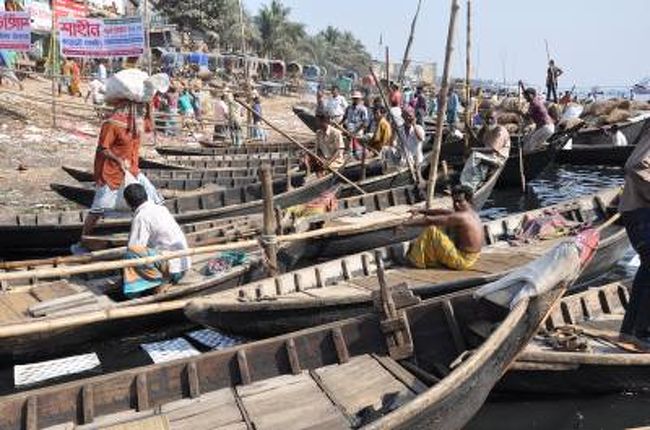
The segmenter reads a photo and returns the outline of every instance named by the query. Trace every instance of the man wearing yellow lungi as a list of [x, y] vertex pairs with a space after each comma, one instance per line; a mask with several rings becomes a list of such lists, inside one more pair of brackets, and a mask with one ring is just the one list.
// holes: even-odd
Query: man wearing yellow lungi
[[407, 256], [410, 263], [418, 268], [427, 268], [444, 267], [455, 270], [466, 270], [471, 268], [479, 258], [483, 242], [483, 231], [482, 224], [478, 215], [474, 210], [472, 204], [473, 193], [470, 187], [459, 185], [452, 189], [453, 211], [445, 209], [420, 209], [411, 211], [415, 217], [408, 221], [407, 225], [422, 225], [426, 227], [417, 239], [411, 243]]
[[[133, 259], [157, 255], [166, 251], [179, 251], [189, 248], [186, 239], [180, 227], [166, 207], [149, 201], [144, 187], [137, 182], [126, 187], [124, 194], [125, 200], [134, 211], [134, 215], [129, 236], [126, 258]], [[191, 265], [191, 257], [181, 257], [143, 265], [125, 268], [123, 275], [123, 293], [128, 299], [154, 292], [161, 292], [167, 287], [178, 283], [189, 269]]]

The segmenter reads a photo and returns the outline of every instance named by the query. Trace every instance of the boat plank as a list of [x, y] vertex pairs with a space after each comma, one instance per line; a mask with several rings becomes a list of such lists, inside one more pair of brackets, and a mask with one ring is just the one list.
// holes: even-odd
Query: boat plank
[[325, 366], [315, 371], [324, 385], [334, 397], [337, 403], [341, 405], [349, 416], [355, 416], [362, 410], [368, 407], [378, 410], [382, 408], [382, 403], [389, 395], [396, 395], [391, 405], [398, 406], [404, 404], [416, 396], [406, 385], [400, 381], [377, 361], [367, 354], [351, 359], [348, 363]]
[[31, 294], [37, 298], [41, 302], [54, 299], [68, 295], [74, 294], [78, 292], [65, 280], [61, 280], [36, 286], [31, 289]]
[[296, 375], [283, 375], [268, 381], [263, 381], [263, 390], [258, 389], [257, 382], [245, 387], [236, 387], [242, 398], [243, 403], [256, 429], [280, 429], [285, 430], [309, 428], [336, 429], [349, 429], [350, 425], [346, 417], [342, 414], [309, 376], [307, 372]]
[[29, 307], [39, 302], [30, 294], [27, 292], [25, 293], [18, 293], [12, 294], [0, 295], [0, 301], [6, 306], [12, 309], [12, 311], [20, 317], [23, 318], [30, 316], [28, 311]]
[[244, 424], [243, 419], [238, 407], [232, 391], [229, 387], [205, 395], [195, 399], [182, 399], [163, 405], [161, 411], [169, 418], [172, 429], [191, 429], [195, 430], [205, 428], [218, 428], [233, 424]]

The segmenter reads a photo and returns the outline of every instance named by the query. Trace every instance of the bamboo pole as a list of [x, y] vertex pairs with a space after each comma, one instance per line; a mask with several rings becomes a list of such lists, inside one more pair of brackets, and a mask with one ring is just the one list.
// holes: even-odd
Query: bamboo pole
[[51, 108], [52, 112], [52, 128], [56, 128], [56, 93], [57, 89], [55, 73], [55, 65], [58, 64], [58, 58], [56, 46], [57, 21], [56, 18], [56, 2], [53, 0], [51, 13], [52, 15], [51, 23], [52, 27], [50, 48], [50, 58], [51, 86], [52, 104]]
[[403, 134], [399, 132], [398, 127], [393, 116], [390, 111], [390, 106], [376, 75], [370, 66], [370, 72], [376, 85], [389, 119], [393, 128], [394, 133], [396, 134], [400, 143], [401, 149], [407, 161], [407, 164], [413, 180], [416, 185], [420, 185], [419, 184], [420, 175], [416, 172], [413, 164], [413, 160], [409, 157], [406, 145], [406, 143], [403, 139]]
[[265, 164], [261, 166], [259, 173], [262, 191], [263, 201], [263, 225], [262, 238], [261, 242], [264, 249], [265, 257], [267, 262], [266, 266], [269, 276], [273, 277], [278, 274], [277, 253], [277, 238], [276, 234], [277, 219], [276, 221], [273, 200], [273, 190], [272, 185], [271, 170], [269, 164]]
[[400, 86], [403, 81], [406, 73], [406, 70], [410, 62], [409, 56], [412, 44], [413, 43], [417, 20], [420, 12], [422, 0], [418, 0], [416, 11], [411, 23], [410, 32], [405, 49], [404, 54], [397, 81]]
[[[22, 279], [38, 279], [68, 277], [86, 273], [103, 272], [144, 265], [176, 258], [208, 254], [217, 252], [255, 247], [260, 243], [256, 240], [246, 240], [237, 242], [197, 247], [179, 251], [166, 252], [159, 255], [134, 259], [97, 262], [81, 266], [76, 266], [49, 268], [0, 273], [0, 281], [8, 281]], [[402, 224], [405, 220], [410, 218], [410, 212], [406, 212], [399, 214], [393, 213], [391, 218], [381, 222], [374, 220], [343, 226], [332, 226], [310, 231], [279, 236], [277, 238], [278, 243], [284, 243], [317, 238], [330, 235], [346, 235], [392, 227]]]
[[[271, 129], [277, 132], [311, 156], [315, 158], [321, 165], [345, 182], [350, 185], [362, 194], [366, 194], [366, 192], [356, 184], [336, 170], [332, 168], [313, 151], [308, 148], [271, 123], [263, 116], [259, 115], [260, 120], [267, 124]], [[252, 108], [238, 99], [234, 100], [248, 111], [253, 112]]]
[[452, 0], [446, 47], [445, 61], [441, 85], [441, 94], [436, 123], [436, 132], [434, 146], [431, 157], [430, 168], [430, 172], [428, 184], [426, 207], [430, 209], [433, 205], [440, 153], [441, 149], [443, 130], [448, 97], [449, 81], [449, 73], [451, 65], [451, 58], [453, 50], [453, 43], [454, 39], [457, 13], [459, 8], [459, 4], [458, 0]]
[[[472, 116], [473, 112], [470, 110], [471, 104], [471, 36], [471, 32], [472, 0], [467, 0], [467, 17], [466, 40], [466, 76], [465, 80], [466, 98], [465, 121], [465, 125], [468, 129], [472, 129]], [[465, 154], [469, 156], [470, 148], [470, 135], [467, 129], [464, 138]]]

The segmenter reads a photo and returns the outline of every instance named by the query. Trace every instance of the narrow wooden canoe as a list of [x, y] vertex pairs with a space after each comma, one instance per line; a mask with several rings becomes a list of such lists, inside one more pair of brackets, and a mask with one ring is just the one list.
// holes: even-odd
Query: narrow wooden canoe
[[[69, 246], [79, 239], [86, 211], [63, 211], [61, 212], [43, 212], [36, 214], [0, 214], [0, 258], [16, 259], [23, 255], [51, 254], [58, 252], [66, 252]], [[250, 194], [218, 192], [205, 195], [178, 198], [170, 201], [169, 208], [179, 222], [183, 223], [251, 214], [260, 211], [262, 201]], [[312, 181], [301, 187], [276, 195], [273, 201], [280, 207], [287, 207], [310, 201], [337, 184], [337, 179], [332, 174]], [[97, 226], [96, 234], [104, 234], [126, 231], [130, 224], [130, 217], [106, 219]]]
[[626, 146], [614, 146], [610, 144], [587, 144], [583, 145], [575, 145], [570, 149], [565, 149], [557, 151], [557, 162], [561, 164], [599, 166], [624, 166], [635, 147], [630, 145]]
[[[620, 327], [629, 299], [629, 286], [631, 279], [623, 282], [615, 282], [590, 288], [583, 292], [565, 297], [549, 316], [543, 326], [545, 330], [524, 349], [520, 358], [499, 383], [499, 390], [512, 392], [581, 394], [635, 392], [644, 392], [650, 389], [650, 354], [634, 352], [632, 346], [618, 341]], [[566, 330], [567, 336], [575, 336], [572, 343], [585, 345], [587, 349], [569, 348], [565, 350], [552, 348], [546, 341], [555, 330]]]
[[[532, 336], [542, 320], [561, 296], [570, 280], [561, 280], [548, 292], [536, 298], [523, 299], [510, 310], [487, 299], [477, 300], [468, 293], [452, 295], [406, 308], [389, 307], [390, 299], [383, 301], [385, 312], [382, 316], [371, 314], [283, 336], [171, 362], [143, 367], [7, 396], [0, 398], [0, 428], [8, 430], [28, 430], [58, 425], [105, 427], [125, 423], [177, 429], [190, 428], [197, 430], [220, 428], [239, 429], [305, 429], [309, 428], [346, 429], [362, 427], [366, 429], [413, 428], [418, 425], [443, 429], [460, 429], [479, 409], [492, 387]], [[487, 326], [495, 328], [486, 338], [476, 334], [476, 327]]]
[[[157, 189], [184, 191], [191, 191], [212, 185], [220, 187], [231, 188], [241, 187], [259, 182], [259, 177], [256, 170], [242, 171], [250, 174], [248, 175], [239, 174], [239, 170], [209, 171], [177, 171], [173, 170], [163, 171], [150, 171], [144, 170], [143, 172]], [[80, 182], [89, 184], [94, 182], [92, 171], [67, 166], [63, 166], [63, 170]], [[305, 172], [291, 172], [291, 177], [303, 177]], [[274, 178], [285, 177], [288, 175], [285, 171], [280, 174], [276, 174]], [[162, 175], [161, 172], [167, 172]]]
[[[209, 147], [201, 146], [197, 147], [179, 146], [162, 146], [156, 147], [156, 151], [161, 155], [165, 156], [174, 155], [185, 155], [208, 156], [234, 154], [254, 154], [274, 152], [297, 152], [302, 150], [298, 146], [292, 143], [269, 143], [265, 144], [256, 144], [246, 145], [237, 149], [231, 145], [227, 146], [221, 146]], [[309, 147], [313, 147], [313, 142], [306, 142], [302, 145]]]
[[244, 169], [254, 169], [263, 164], [269, 164], [273, 167], [277, 168], [282, 167], [286, 168], [288, 162], [291, 167], [297, 167], [301, 161], [299, 157], [283, 158], [256, 158], [246, 159], [248, 158], [226, 160], [212, 159], [208, 157], [200, 157], [190, 158], [181, 156], [162, 160], [153, 160], [141, 158], [139, 164], [140, 167], [146, 169], [161, 169], [184, 170], [192, 169], [197, 170], [231, 169], [235, 168]]
[[[267, 279], [235, 289], [203, 297], [192, 302], [184, 311], [189, 318], [204, 325], [256, 337], [277, 334], [320, 324], [366, 312], [372, 304], [372, 293], [378, 288], [374, 275], [377, 265], [374, 252], [363, 252], [280, 275], [275, 279]], [[406, 242], [380, 248], [386, 266], [388, 278], [409, 282], [412, 292], [423, 297], [429, 297], [491, 281], [545, 253], [558, 240], [551, 240], [513, 247], [508, 244], [506, 237], [517, 228], [525, 217], [537, 216], [549, 208], [545, 208], [509, 216], [484, 223], [486, 244], [479, 260], [471, 270], [455, 271], [444, 269], [416, 269], [404, 264], [404, 255], [410, 245]], [[603, 238], [597, 254], [583, 274], [581, 283], [609, 269], [627, 250], [629, 246], [624, 228], [612, 225], [602, 233]], [[607, 217], [603, 208], [617, 197], [618, 188], [552, 206], [570, 220], [601, 222]], [[394, 241], [404, 240], [402, 235], [414, 236], [421, 230], [412, 228], [401, 234], [393, 233]]]

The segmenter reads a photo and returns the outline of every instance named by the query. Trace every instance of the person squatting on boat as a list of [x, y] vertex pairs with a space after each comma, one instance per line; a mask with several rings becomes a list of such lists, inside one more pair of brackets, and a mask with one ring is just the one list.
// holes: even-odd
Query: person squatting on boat
[[[330, 116], [325, 111], [316, 111], [316, 117], [319, 128], [316, 134], [315, 143], [315, 153], [332, 169], [337, 170], [345, 164], [345, 144], [342, 133], [334, 127], [330, 125]], [[305, 162], [309, 167], [311, 171], [319, 174], [328, 172], [328, 169], [322, 165], [320, 161], [307, 154]]]
[[474, 193], [478, 188], [488, 177], [491, 168], [500, 168], [507, 160], [509, 155], [511, 144], [510, 136], [506, 128], [498, 124], [496, 111], [490, 109], [485, 116], [485, 124], [479, 132], [477, 139], [482, 147], [473, 148], [469, 158], [466, 162], [460, 176], [460, 183], [469, 187]]
[[483, 231], [482, 224], [478, 215], [473, 208], [473, 192], [468, 186], [458, 185], [452, 189], [453, 210], [443, 209], [416, 209], [412, 210], [413, 217], [405, 222], [405, 225], [417, 226], [421, 225], [426, 227], [416, 240], [411, 243], [407, 256], [409, 263], [418, 268], [427, 268], [444, 267], [455, 270], [468, 270], [478, 261], [483, 243]]
[[625, 183], [618, 208], [632, 247], [639, 254], [640, 264], [633, 282], [629, 303], [621, 327], [621, 340], [634, 343], [645, 350], [650, 351], [650, 136], [646, 136], [643, 141], [639, 142], [625, 164]]
[[523, 82], [519, 81], [520, 87], [526, 100], [529, 104], [529, 108], [526, 117], [535, 124], [536, 128], [523, 139], [523, 147], [524, 153], [529, 153], [543, 146], [546, 142], [555, 132], [555, 126], [541, 97], [538, 97], [536, 90], [533, 88], [524, 88]]
[[[187, 241], [179, 225], [166, 207], [162, 205], [158, 205], [149, 200], [145, 189], [141, 184], [135, 183], [125, 187], [124, 198], [134, 212], [134, 216], [132, 220], [125, 259], [133, 259], [154, 256], [166, 251], [172, 252], [188, 249]], [[131, 298], [152, 292], [163, 292], [165, 288], [180, 281], [191, 266], [191, 258], [187, 256], [139, 266], [124, 268], [123, 273], [123, 293], [127, 298]]]

